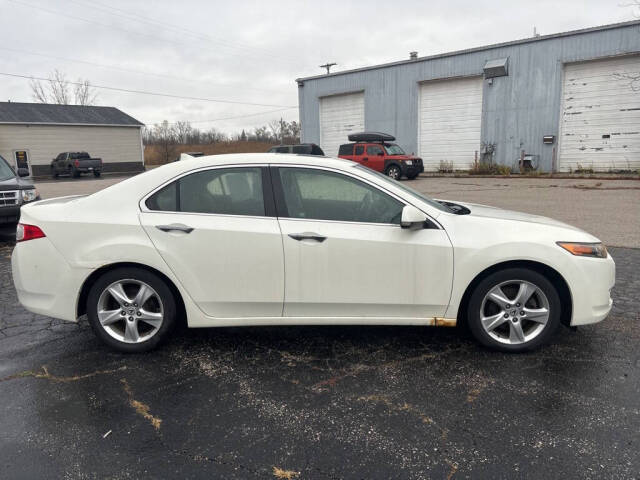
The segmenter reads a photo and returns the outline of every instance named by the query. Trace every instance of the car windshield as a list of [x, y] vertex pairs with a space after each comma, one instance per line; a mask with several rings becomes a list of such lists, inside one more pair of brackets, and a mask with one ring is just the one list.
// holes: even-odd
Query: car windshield
[[381, 180], [385, 182], [393, 185], [393, 186], [402, 190], [413, 197], [418, 199], [441, 211], [449, 213], [455, 213], [452, 209], [421, 193], [413, 189], [398, 181], [394, 180], [387, 176], [379, 172], [370, 169], [359, 164], [355, 164], [354, 168], [365, 171], [367, 173], [375, 175]]
[[2, 156], [0, 156], [0, 181], [2, 180], [6, 180], [10, 178], [14, 178], [15, 174], [13, 170]]
[[385, 147], [387, 151], [388, 155], [405, 155], [405, 153], [402, 149], [402, 148], [397, 145], [393, 144], [385, 144]]

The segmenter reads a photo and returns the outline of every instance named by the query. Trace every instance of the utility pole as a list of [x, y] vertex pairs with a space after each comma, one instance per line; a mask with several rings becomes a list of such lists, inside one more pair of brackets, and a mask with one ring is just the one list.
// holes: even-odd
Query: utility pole
[[334, 62], [332, 63], [327, 63], [318, 67], [322, 68], [326, 68], [327, 72], [327, 76], [330, 72], [330, 68], [333, 66], [337, 65], [338, 64]]

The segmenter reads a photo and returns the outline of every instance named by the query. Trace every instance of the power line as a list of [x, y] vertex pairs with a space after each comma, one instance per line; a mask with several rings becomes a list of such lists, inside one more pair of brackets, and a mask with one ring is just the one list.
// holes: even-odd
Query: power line
[[[267, 104], [221, 99], [217, 99], [177, 95], [158, 92], [153, 92], [142, 90], [125, 89], [125, 88], [91, 84], [93, 88], [130, 93], [181, 99], [218, 103], [244, 105], [254, 106], [269, 107], [298, 108], [290, 105]], [[0, 72], [0, 75], [17, 78], [21, 78], [31, 80], [49, 81], [49, 78], [30, 76], [4, 72]], [[67, 83], [74, 85], [84, 85], [80, 82], [68, 81]]]
[[[170, 40], [160, 36], [147, 34], [145, 33], [127, 29], [118, 26], [100, 22], [90, 19], [46, 8], [38, 5], [34, 5], [17, 0], [6, 0], [9, 2], [37, 10], [54, 15], [81, 21], [103, 27], [112, 30], [116, 30], [131, 34], [153, 39], [155, 39], [172, 44], [177, 44], [189, 47], [192, 47], [188, 43], [174, 40]], [[178, 33], [184, 34], [189, 32], [185, 30], [182, 30]], [[261, 59], [261, 56], [256, 57]]]
[[[95, 66], [102, 68], [111, 69], [128, 73], [133, 73], [147, 76], [151, 76], [176, 80], [184, 82], [189, 82], [205, 84], [205, 83], [209, 86], [215, 85], [211, 82], [193, 79], [166, 74], [151, 72], [147, 72], [126, 67], [121, 67], [113, 65], [103, 64], [86, 60], [63, 57], [24, 50], [5, 47], [0, 46], [0, 50], [3, 50], [18, 53], [65, 61], [78, 63]], [[252, 87], [242, 86], [242, 89], [247, 90], [252, 90], [260, 92], [273, 93], [277, 93], [272, 90], [260, 89]], [[218, 87], [229, 88], [234, 87], [231, 85], [219, 84], [214, 84]]]
[[[112, 15], [144, 23], [155, 26], [162, 26], [173, 30], [183, 35], [190, 35], [196, 38], [205, 39], [210, 41], [231, 48], [257, 51], [262, 56], [268, 56], [279, 59], [298, 64], [300, 60], [275, 54], [265, 49], [236, 42], [230, 42], [219, 37], [214, 36], [196, 31], [186, 29], [182, 26], [159, 20], [123, 9], [114, 7], [97, 1], [77, 0], [67, 0], [73, 3], [86, 6], [101, 11], [105, 11]], [[122, 12], [124, 15], [112, 12]]]
[[[200, 123], [205, 123], [236, 119], [258, 116], [270, 114], [284, 111], [294, 109], [299, 107], [289, 107], [285, 108], [249, 114], [227, 117], [223, 117], [214, 119], [206, 120], [193, 120], [195, 121], [187, 120], [182, 120], [182, 122], [187, 122], [191, 124]], [[179, 122], [168, 122], [169, 124], [174, 125]], [[152, 122], [155, 123], [162, 123], [160, 122]]]

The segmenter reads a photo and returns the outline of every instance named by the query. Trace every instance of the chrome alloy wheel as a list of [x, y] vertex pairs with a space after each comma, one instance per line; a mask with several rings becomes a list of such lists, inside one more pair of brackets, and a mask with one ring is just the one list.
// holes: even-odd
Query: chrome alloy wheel
[[127, 343], [141, 343], [148, 340], [156, 334], [162, 325], [164, 317], [164, 310], [162, 302], [157, 292], [150, 286], [142, 281], [131, 279], [124, 279], [113, 283], [103, 290], [99, 298], [97, 306], [98, 319], [103, 329], [112, 337], [119, 341]]
[[532, 283], [521, 280], [509, 280], [501, 283], [490, 289], [483, 299], [480, 310], [480, 318], [483, 329], [491, 338], [501, 343], [512, 345], [522, 344], [531, 341], [543, 331], [549, 319], [550, 311], [548, 298], [541, 289]]

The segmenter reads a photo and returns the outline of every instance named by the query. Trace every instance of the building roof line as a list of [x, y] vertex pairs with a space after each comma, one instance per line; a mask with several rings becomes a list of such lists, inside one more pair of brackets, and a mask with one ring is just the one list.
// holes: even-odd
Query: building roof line
[[89, 123], [75, 123], [53, 122], [37, 122], [15, 121], [0, 121], [0, 125], [22, 125], [29, 126], [33, 125], [42, 126], [75, 126], [98, 127], [118, 127], [137, 128], [141, 128], [145, 126], [144, 124], [111, 124]]
[[426, 56], [416, 58], [384, 63], [376, 65], [368, 66], [325, 74], [315, 75], [295, 79], [300, 84], [306, 81], [338, 76], [352, 73], [415, 63], [453, 56], [500, 48], [528, 43], [542, 41], [557, 38], [613, 29], [640, 25], [640, 20], [629, 21], [616, 23], [551, 34], [543, 35], [493, 44]]

